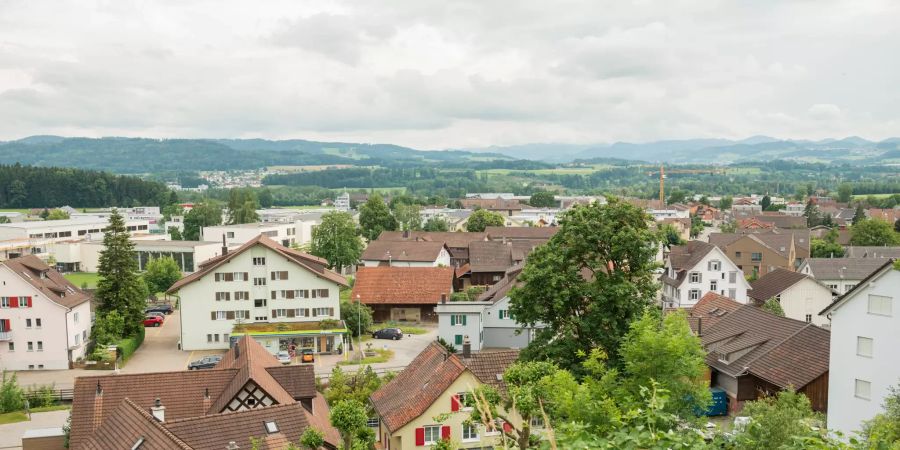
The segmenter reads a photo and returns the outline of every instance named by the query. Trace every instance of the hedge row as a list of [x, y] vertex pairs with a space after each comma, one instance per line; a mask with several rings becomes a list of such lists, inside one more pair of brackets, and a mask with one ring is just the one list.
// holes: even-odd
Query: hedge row
[[123, 338], [117, 342], [117, 346], [119, 354], [122, 358], [122, 364], [124, 365], [137, 349], [139, 348], [143, 341], [145, 336], [145, 331], [142, 326], [137, 333], [127, 338]]

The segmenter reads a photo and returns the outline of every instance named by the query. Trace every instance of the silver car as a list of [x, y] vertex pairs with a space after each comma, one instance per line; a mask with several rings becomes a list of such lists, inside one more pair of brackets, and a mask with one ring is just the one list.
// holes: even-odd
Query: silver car
[[279, 351], [275, 356], [280, 363], [286, 365], [291, 363], [292, 362], [292, 358], [290, 356], [289, 352], [285, 351]]

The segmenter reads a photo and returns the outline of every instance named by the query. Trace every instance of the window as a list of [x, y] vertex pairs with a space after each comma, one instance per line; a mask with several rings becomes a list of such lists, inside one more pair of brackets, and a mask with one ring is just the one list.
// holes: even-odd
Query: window
[[267, 279], [264, 277], [255, 277], [253, 281], [255, 286], [265, 286], [266, 284]]
[[212, 335], [214, 336], [214, 341], [216, 342], [220, 342], [220, 336], [221, 335], [217, 334]]
[[0, 307], [5, 308], [9, 308], [10, 306], [10, 298], [8, 297], [4, 297], [0, 298]]
[[710, 290], [714, 292], [718, 290], [718, 281], [716, 280], [711, 280], [710, 283]]
[[264, 322], [268, 320], [268, 317], [266, 316], [255, 316], [254, 320], [258, 322]]
[[812, 314], [807, 314], [806, 313], [805, 318], [806, 323], [811, 323], [812, 319]]
[[708, 262], [708, 270], [713, 271], [720, 271], [721, 269], [721, 261], [715, 260], [713, 260]]
[[332, 316], [334, 308], [313, 308], [313, 317], [322, 316]]
[[272, 314], [273, 318], [278, 318], [287, 316], [286, 310], [284, 309], [274, 309]]
[[831, 289], [836, 291], [838, 289], [838, 285], [836, 284], [828, 284], [827, 286]]
[[732, 288], [731, 287], [728, 291], [728, 297], [734, 299], [736, 298], [736, 289]]
[[539, 416], [533, 416], [531, 419], [530, 424], [532, 428], [544, 428], [544, 421], [543, 417]]
[[868, 313], [877, 315], [892, 316], [892, 310], [891, 297], [871, 294], [868, 295]]
[[76, 311], [73, 315], [73, 320], [75, 324], [79, 323], [79, 313], [77, 312]]
[[217, 292], [216, 291], [215, 296], [216, 301], [230, 301], [230, 292]]
[[216, 316], [216, 320], [227, 320], [227, 312], [225, 311], [217, 311], [215, 312]]
[[235, 312], [235, 318], [238, 319], [249, 319], [249, 311], [243, 310], [238, 310], [236, 311]]
[[450, 316], [451, 322], [451, 326], [463, 326], [467, 325], [467, 316], [465, 315], [458, 314], [454, 314]]
[[278, 432], [279, 430], [278, 426], [277, 426], [276, 422], [272, 421], [266, 421], [265, 424], [266, 432], [269, 434], [273, 434]]
[[693, 289], [689, 291], [689, 300], [699, 300], [701, 291], [696, 289]]
[[212, 334], [207, 334], [207, 342], [210, 343], [212, 342]]
[[509, 319], [510, 317], [509, 311], [507, 310], [499, 310], [499, 319]]
[[857, 284], [847, 284], [846, 286], [845, 284], [844, 291], [845, 293], [848, 292], [853, 289], [856, 285]]
[[367, 421], [367, 427], [374, 428], [378, 428], [379, 424], [379, 420], [376, 416], [375, 418], [368, 418]]
[[463, 335], [459, 334], [458, 334], [454, 336], [454, 344], [459, 346], [463, 345]]
[[733, 272], [729, 272], [729, 283], [734, 283], [736, 282], [737, 272], [735, 271], [731, 271]]
[[254, 302], [254, 307], [258, 307], [256, 308], [262, 307], [266, 307], [267, 305], [267, 300], [265, 299], [255, 299]]
[[25, 323], [25, 327], [28, 328], [32, 328], [32, 319], [28, 318], [26, 318]]
[[873, 339], [867, 337], [857, 336], [857, 355], [871, 358], [873, 354]]
[[327, 298], [329, 295], [329, 290], [327, 289], [316, 289], [312, 291], [312, 298]]
[[477, 427], [474, 423], [463, 423], [462, 428], [462, 439], [465, 443], [465, 441], [474, 441], [479, 439]]
[[76, 346], [80, 344], [80, 334], [75, 334], [74, 337], [74, 342]]
[[32, 351], [34, 350], [33, 346], [33, 342], [32, 341], [28, 341], [27, 344], [27, 351], [31, 352]]
[[8, 344], [8, 349], [10, 352], [14, 352], [15, 351], [15, 347], [14, 342], [10, 341]]
[[702, 281], [702, 277], [700, 273], [698, 272], [690, 272], [689, 275], [689, 282], [692, 283], [698, 283]]
[[424, 426], [425, 445], [430, 445], [440, 441], [441, 439], [441, 426], [439, 425]]
[[236, 291], [234, 296], [235, 300], [249, 300], [249, 292], [245, 291]]
[[230, 232], [226, 232], [227, 239], [228, 238], [234, 238], [234, 232], [232, 231], [228, 231]]
[[274, 271], [272, 272], [271, 273], [271, 279], [274, 280], [288, 280], [288, 272], [286, 271]]
[[867, 400], [871, 400], [871, 383], [868, 381], [857, 379], [855, 381], [855, 396], [862, 399]]
[[735, 258], [738, 259], [742, 257], [742, 253], [743, 252], [737, 251], [735, 253]]
[[37, 351], [43, 351], [43, 342], [41, 341], [37, 341]]
[[264, 257], [253, 257], [252, 260], [252, 264], [255, 266], [264, 266], [266, 263], [266, 258]]
[[751, 261], [756, 262], [758, 262], [762, 260], [762, 253], [758, 252], [752, 252], [751, 255]]

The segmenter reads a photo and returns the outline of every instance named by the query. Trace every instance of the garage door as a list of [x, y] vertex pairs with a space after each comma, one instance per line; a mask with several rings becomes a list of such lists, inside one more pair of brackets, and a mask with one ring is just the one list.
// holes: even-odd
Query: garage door
[[528, 343], [528, 332], [524, 331], [518, 335], [515, 333], [517, 329], [511, 328], [484, 328], [484, 347], [511, 348], [524, 348]]

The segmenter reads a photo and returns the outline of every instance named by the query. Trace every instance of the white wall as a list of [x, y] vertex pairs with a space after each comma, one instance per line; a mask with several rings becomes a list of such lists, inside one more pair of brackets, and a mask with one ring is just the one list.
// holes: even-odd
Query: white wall
[[786, 289], [781, 295], [780, 300], [780, 304], [785, 313], [786, 317], [797, 320], [806, 321], [806, 316], [810, 315], [812, 323], [818, 326], [828, 325], [829, 322], [827, 318], [818, 314], [818, 313], [831, 304], [833, 296], [830, 290], [811, 279], [807, 278]]
[[[667, 287], [665, 291], [666, 295], [677, 300], [677, 307], [693, 307], [705, 293], [712, 291], [731, 298], [740, 303], [748, 303], [747, 292], [749, 288], [749, 284], [743, 276], [742, 272], [720, 249], [716, 248], [711, 251], [693, 268], [687, 271], [684, 281], [677, 289], [680, 296], [675, 293], [675, 288]], [[710, 271], [708, 263], [714, 260], [721, 262], [719, 271]], [[700, 282], [691, 282], [690, 272], [700, 272]], [[699, 290], [699, 298], [691, 300], [690, 296], [690, 290]], [[712, 289], [711, 280], [716, 280], [716, 289]], [[730, 281], [732, 272], [734, 272], [734, 282]], [[734, 296], [731, 295], [731, 289], [734, 289]], [[671, 269], [667, 263], [667, 270]]]
[[[462, 345], [457, 345], [455, 340], [457, 335], [469, 337], [472, 351], [476, 351], [481, 349], [483, 344], [483, 310], [490, 302], [449, 302], [445, 304], [438, 304], [436, 310], [438, 317], [439, 336], [459, 350], [462, 350]], [[451, 325], [451, 315], [466, 315], [466, 324], [464, 325], [458, 321]]]
[[[882, 410], [881, 406], [890, 386], [900, 386], [900, 358], [897, 353], [900, 346], [900, 271], [888, 270], [885, 274], [856, 291], [844, 304], [831, 311], [831, 339], [828, 410], [827, 422], [828, 428], [847, 433], [859, 430], [863, 421], [870, 419]], [[868, 298], [870, 294], [892, 297], [892, 316], [868, 314]], [[859, 336], [873, 338], [873, 357], [857, 356], [857, 340]], [[871, 399], [862, 399], [855, 396], [855, 379], [859, 379], [871, 382]]]

